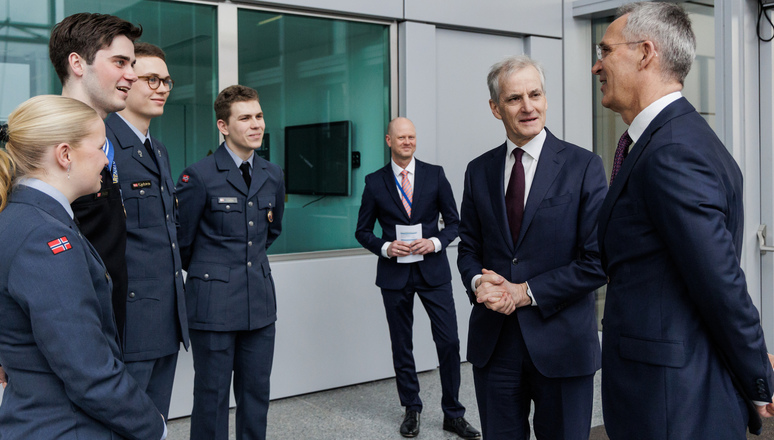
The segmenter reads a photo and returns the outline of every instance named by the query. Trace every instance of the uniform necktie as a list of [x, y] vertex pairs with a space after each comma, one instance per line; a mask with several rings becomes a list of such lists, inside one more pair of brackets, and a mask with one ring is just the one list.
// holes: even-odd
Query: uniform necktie
[[408, 171], [404, 170], [400, 173], [401, 175], [401, 186], [403, 190], [402, 199], [404, 208], [410, 218], [412, 209], [411, 205], [413, 201], [413, 191], [410, 183], [408, 177]]
[[622, 166], [623, 161], [628, 154], [628, 150], [633, 141], [626, 130], [621, 137], [616, 148], [614, 156], [614, 160], [611, 172], [610, 185], [612, 186], [613, 181], [616, 176], [620, 170]]
[[242, 176], [249, 190], [251, 184], [250, 165], [248, 162], [243, 162], [239, 167], [240, 170], [242, 174]]
[[522, 158], [524, 151], [520, 148], [516, 148], [513, 152], [515, 159], [505, 197], [505, 200], [509, 227], [511, 231], [514, 247], [518, 240], [521, 225], [523, 217], [524, 207], [525, 183], [525, 174], [522, 162]]
[[144, 143], [146, 150], [151, 157], [155, 164], [158, 166], [156, 155], [153, 150], [151, 143], [150, 138], [146, 138], [146, 139]]

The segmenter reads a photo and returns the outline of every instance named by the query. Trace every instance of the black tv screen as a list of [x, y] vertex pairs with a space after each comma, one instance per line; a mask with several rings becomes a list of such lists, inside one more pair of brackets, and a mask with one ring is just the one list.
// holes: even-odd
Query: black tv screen
[[350, 139], [351, 125], [350, 121], [337, 121], [339, 122], [322, 123], [285, 127], [285, 159], [286, 193], [291, 194], [322, 195], [350, 196], [351, 166], [351, 144]]

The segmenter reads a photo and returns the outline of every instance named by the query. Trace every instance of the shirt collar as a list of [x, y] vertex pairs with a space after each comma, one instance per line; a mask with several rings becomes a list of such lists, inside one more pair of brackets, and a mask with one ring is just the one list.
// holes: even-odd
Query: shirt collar
[[[393, 173], [397, 176], [401, 175], [400, 174], [404, 169], [395, 163], [393, 159], [391, 159], [391, 164]], [[405, 170], [409, 172], [409, 174], [413, 175], [415, 170], [415, 158], [412, 156], [411, 160], [407, 166], [406, 166]]]
[[247, 160], [243, 160], [235, 153], [231, 150], [225, 142], [223, 144], [232, 159], [238, 168], [242, 165], [243, 162], [249, 162], [251, 169], [254, 168], [253, 165], [255, 155], [254, 152], [251, 153]]
[[147, 134], [142, 133], [134, 126], [119, 113], [115, 114], [122, 119], [128, 126], [137, 136], [139, 138], [140, 142], [144, 144], [145, 140], [149, 139], [150, 137], [150, 133], [149, 128]]
[[628, 129], [628, 133], [634, 143], [636, 143], [650, 124], [663, 109], [673, 102], [681, 98], [682, 96], [681, 92], [677, 91], [666, 95], [653, 102], [639, 113], [633, 120]]
[[[521, 148], [524, 152], [530, 156], [533, 160], [537, 161], [542, 150], [547, 135], [544, 127], [537, 135]], [[507, 152], [507, 157], [511, 157], [514, 150], [519, 147], [514, 143], [510, 139], [506, 138]]]
[[19, 180], [19, 184], [38, 190], [55, 199], [67, 212], [71, 219], [75, 217], [69, 201], [62, 192], [49, 184], [36, 178], [23, 178]]

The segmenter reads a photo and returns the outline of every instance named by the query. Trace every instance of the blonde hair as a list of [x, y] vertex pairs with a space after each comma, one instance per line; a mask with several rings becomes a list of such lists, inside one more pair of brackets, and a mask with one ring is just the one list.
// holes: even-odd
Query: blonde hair
[[6, 207], [9, 194], [14, 184], [21, 178], [41, 170], [44, 156], [51, 148], [62, 143], [69, 143], [73, 148], [77, 148], [82, 140], [89, 135], [89, 125], [99, 118], [96, 111], [81, 101], [56, 95], [41, 95], [32, 98], [19, 105], [9, 116], [7, 127], [4, 134], [0, 129], [0, 134], [5, 142], [5, 150], [0, 150], [0, 212]]

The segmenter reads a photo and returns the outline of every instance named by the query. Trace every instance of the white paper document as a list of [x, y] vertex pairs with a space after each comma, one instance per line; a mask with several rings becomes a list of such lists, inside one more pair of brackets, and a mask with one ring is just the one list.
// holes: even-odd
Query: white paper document
[[[416, 225], [396, 225], [396, 239], [405, 242], [410, 243], [415, 240], [422, 238], [422, 227], [421, 223]], [[410, 263], [424, 260], [423, 255], [416, 255], [412, 254], [407, 256], [397, 256], [397, 263]]]

